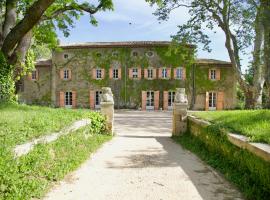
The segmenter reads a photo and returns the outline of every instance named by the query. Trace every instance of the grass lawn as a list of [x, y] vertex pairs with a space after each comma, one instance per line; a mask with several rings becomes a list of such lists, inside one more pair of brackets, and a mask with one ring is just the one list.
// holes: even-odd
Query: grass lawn
[[[52, 185], [52, 183], [60, 180], [68, 173], [79, 167], [81, 163], [88, 159], [91, 153], [101, 146], [105, 142], [111, 139], [110, 135], [106, 134], [105, 122], [105, 118], [98, 113], [87, 110], [56, 109], [36, 106], [16, 105], [7, 104], [0, 106], [0, 199], [24, 199], [41, 198], [48, 190]], [[59, 130], [77, 120], [84, 118], [91, 118], [91, 124], [67, 135], [62, 136], [54, 142], [47, 144], [37, 144], [30, 153], [19, 158], [14, 158], [13, 151], [14, 146], [40, 136]]]
[[221, 127], [236, 133], [248, 136], [250, 139], [250, 141], [267, 143], [270, 144], [270, 110], [237, 110], [233, 111], [220, 111], [210, 112], [212, 111], [204, 112], [190, 112], [195, 116], [209, 121]]

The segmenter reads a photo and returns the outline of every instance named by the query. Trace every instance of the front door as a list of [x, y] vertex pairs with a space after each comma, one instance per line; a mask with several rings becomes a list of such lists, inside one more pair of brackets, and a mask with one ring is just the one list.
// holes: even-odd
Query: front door
[[72, 92], [65, 92], [65, 108], [72, 108]]
[[154, 108], [154, 92], [152, 91], [147, 91], [146, 104], [146, 109], [149, 110], [153, 110]]
[[172, 110], [173, 109], [173, 105], [175, 96], [175, 92], [173, 91], [169, 91], [168, 94], [168, 110]]

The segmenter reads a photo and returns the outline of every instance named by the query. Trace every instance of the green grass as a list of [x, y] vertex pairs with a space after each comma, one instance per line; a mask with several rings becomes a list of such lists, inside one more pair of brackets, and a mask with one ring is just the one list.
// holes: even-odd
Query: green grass
[[270, 110], [237, 110], [233, 111], [229, 111], [201, 112], [192, 112], [192, 114], [200, 118], [207, 120], [224, 128], [235, 133], [236, 133], [248, 136], [250, 139], [250, 141], [267, 143], [270, 144]]
[[[57, 109], [34, 106], [10, 105], [2, 105], [0, 108], [0, 131], [1, 135], [0, 142], [0, 199], [23, 199], [40, 198], [46, 193], [53, 183], [62, 179], [68, 173], [79, 167], [81, 163], [88, 159], [91, 153], [101, 146], [105, 142], [111, 139], [110, 135], [106, 134], [105, 122], [105, 118], [98, 113], [87, 110], [73, 110]], [[33, 150], [26, 155], [19, 158], [14, 158], [12, 151], [15, 144], [21, 143], [31, 139], [60, 129], [74, 121], [83, 118], [91, 118], [91, 124], [67, 135], [63, 135], [57, 140], [48, 144], [39, 144], [35, 146]]]

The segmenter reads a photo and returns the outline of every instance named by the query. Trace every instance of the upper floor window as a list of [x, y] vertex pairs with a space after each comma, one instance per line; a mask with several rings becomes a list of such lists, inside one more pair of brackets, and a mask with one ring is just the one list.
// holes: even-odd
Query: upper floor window
[[97, 53], [96, 54], [97, 57], [101, 57], [103, 55], [99, 52]]
[[118, 79], [119, 77], [119, 70], [117, 69], [113, 69], [113, 77], [114, 79]]
[[177, 68], [176, 71], [176, 78], [179, 79], [183, 79], [183, 68]]
[[133, 57], [138, 57], [138, 52], [137, 51], [133, 51], [132, 54]]
[[153, 77], [153, 69], [152, 68], [148, 68], [147, 71], [147, 78], [152, 79]]
[[155, 54], [151, 51], [147, 51], [149, 52], [146, 52], [146, 56], [149, 57], [153, 57], [154, 55]]
[[102, 77], [102, 70], [100, 69], [96, 69], [96, 79], [101, 79]]
[[64, 58], [67, 59], [69, 57], [68, 54], [64, 54]]
[[37, 78], [37, 71], [35, 69], [33, 72], [32, 70], [31, 78], [32, 80], [36, 80]]
[[167, 78], [167, 69], [166, 68], [162, 68], [162, 78]]
[[132, 77], [134, 78], [138, 78], [138, 68], [133, 68], [132, 71]]
[[66, 80], [70, 78], [70, 70], [66, 69], [65, 69], [63, 73], [63, 78]]
[[118, 57], [118, 53], [119, 52], [115, 51], [113, 53], [112, 51], [112, 56], [117, 57]]
[[210, 79], [212, 80], [216, 80], [216, 70], [215, 69], [211, 69], [210, 72]]

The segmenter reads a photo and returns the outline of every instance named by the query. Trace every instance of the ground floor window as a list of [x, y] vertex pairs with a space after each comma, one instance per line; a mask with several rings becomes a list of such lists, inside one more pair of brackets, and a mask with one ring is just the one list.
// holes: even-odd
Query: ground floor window
[[102, 92], [100, 91], [96, 91], [95, 94], [95, 108], [100, 108], [101, 96]]
[[65, 95], [65, 107], [70, 108], [72, 107], [72, 92], [66, 92]]
[[172, 109], [175, 97], [175, 92], [173, 91], [169, 91], [168, 94], [168, 108], [171, 109]]
[[209, 92], [209, 110], [216, 110], [216, 98], [217, 96], [215, 92]]
[[154, 92], [152, 91], [147, 91], [146, 100], [146, 109], [150, 109], [148, 110], [154, 109]]

